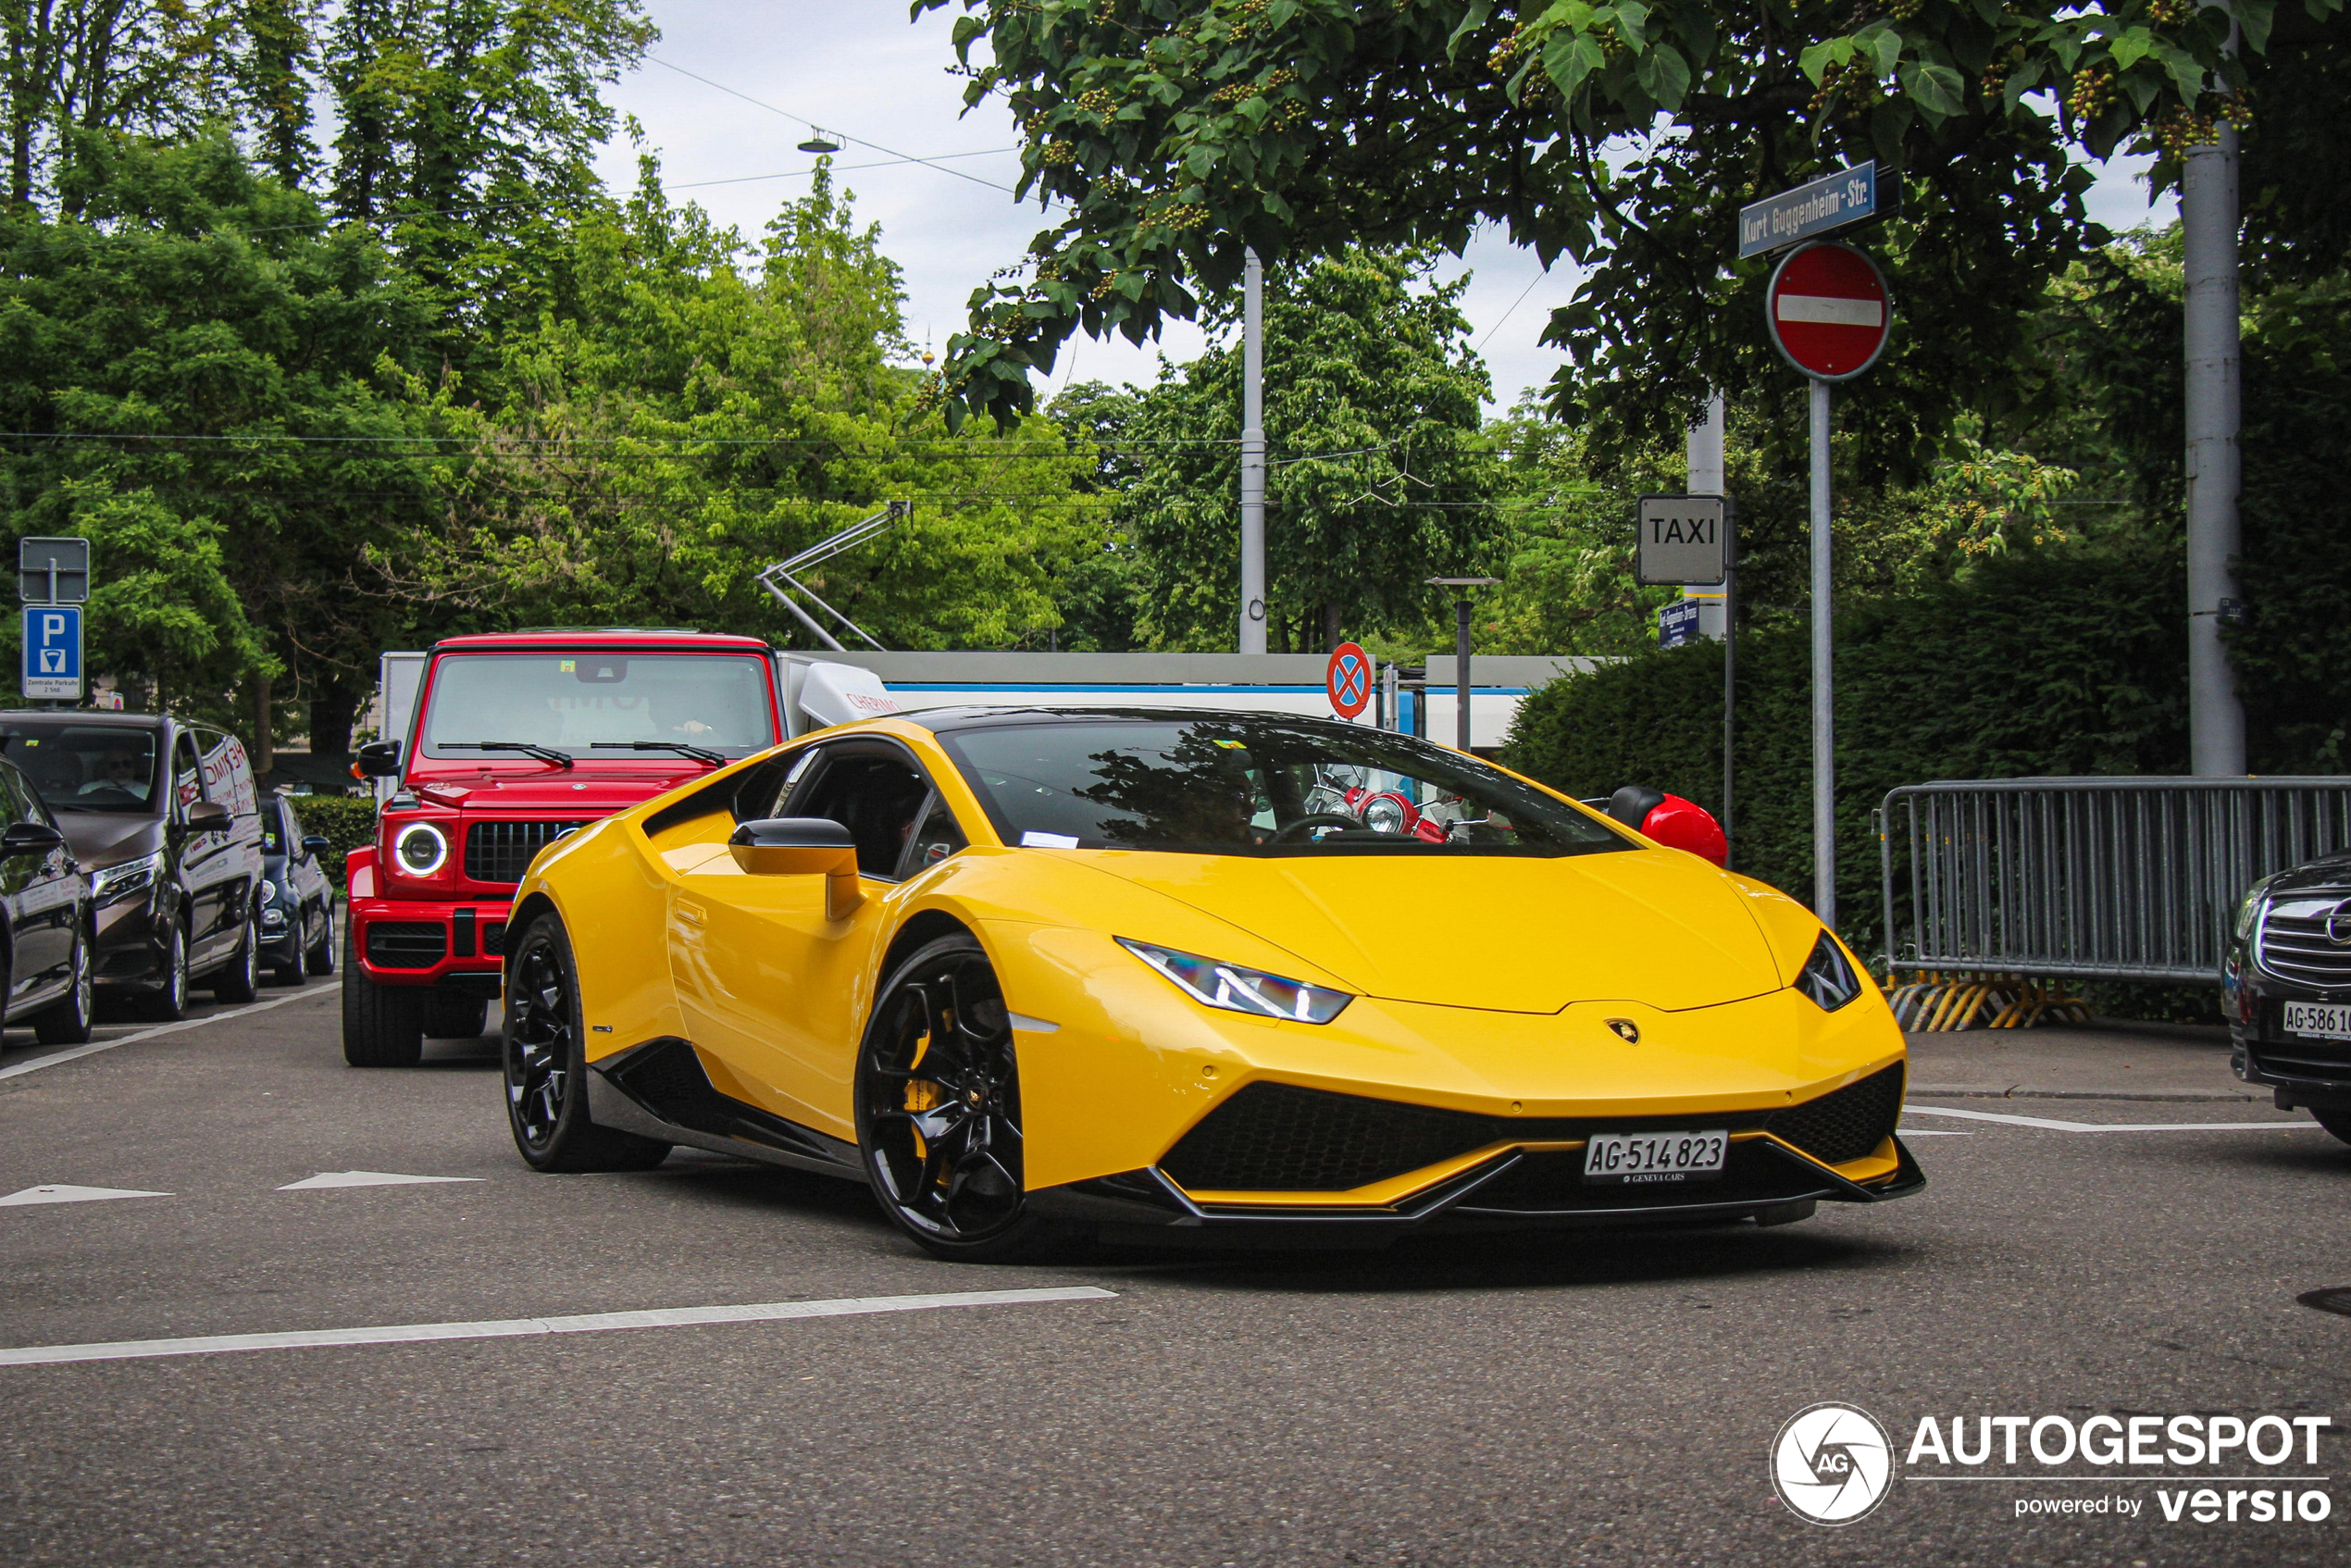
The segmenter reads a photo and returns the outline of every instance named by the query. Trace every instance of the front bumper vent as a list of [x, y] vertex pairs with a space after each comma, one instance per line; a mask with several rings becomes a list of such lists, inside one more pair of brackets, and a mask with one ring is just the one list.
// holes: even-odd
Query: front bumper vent
[[1346, 1191], [1398, 1176], [1501, 1142], [1577, 1142], [1596, 1133], [1679, 1129], [1701, 1126], [1736, 1131], [1765, 1129], [1826, 1164], [1866, 1158], [1896, 1129], [1906, 1071], [1899, 1064], [1825, 1095], [1776, 1112], [1698, 1113], [1679, 1116], [1561, 1119], [1490, 1116], [1267, 1082], [1249, 1084], [1211, 1111], [1159, 1161], [1159, 1168], [1186, 1191]]
[[1903, 1095], [1905, 1066], [1900, 1063], [1843, 1088], [1773, 1114], [1765, 1125], [1769, 1132], [1825, 1164], [1836, 1164], [1868, 1157], [1897, 1129]]
[[426, 969], [437, 964], [447, 953], [448, 927], [441, 923], [405, 922], [373, 922], [367, 927], [366, 948], [368, 964], [382, 969]]
[[586, 825], [579, 821], [482, 821], [470, 824], [466, 832], [463, 865], [466, 877], [476, 883], [517, 884], [536, 854], [546, 845]]

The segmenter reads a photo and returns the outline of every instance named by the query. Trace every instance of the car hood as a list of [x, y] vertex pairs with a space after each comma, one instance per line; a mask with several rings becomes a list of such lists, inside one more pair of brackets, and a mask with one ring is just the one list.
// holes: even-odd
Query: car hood
[[712, 770], [689, 764], [681, 769], [631, 769], [626, 772], [580, 769], [539, 778], [484, 779], [479, 778], [419, 781], [411, 787], [427, 803], [468, 812], [520, 813], [595, 817], [623, 810], [709, 775]]
[[159, 818], [148, 815], [55, 810], [53, 814], [75, 860], [87, 869], [101, 869], [125, 860], [140, 858], [164, 846], [163, 823]]
[[1714, 867], [1683, 852], [1652, 849], [1551, 858], [1468, 857], [1403, 861], [1390, 856], [1237, 857], [1123, 852], [1100, 852], [1093, 863], [1101, 869], [1237, 925], [1296, 954], [1361, 993], [1389, 1000], [1546, 1014], [1576, 1002], [1625, 999], [1670, 1012], [1714, 1005], [1770, 992], [1785, 983], [1738, 888]]

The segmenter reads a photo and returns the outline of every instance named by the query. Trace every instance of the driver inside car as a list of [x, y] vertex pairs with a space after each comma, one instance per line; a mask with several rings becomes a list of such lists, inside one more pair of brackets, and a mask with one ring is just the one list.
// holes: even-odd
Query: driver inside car
[[148, 798], [150, 781], [147, 759], [135, 749], [118, 746], [109, 749], [100, 763], [95, 775], [73, 792], [78, 795], [90, 795], [107, 792], [124, 793], [143, 802]]

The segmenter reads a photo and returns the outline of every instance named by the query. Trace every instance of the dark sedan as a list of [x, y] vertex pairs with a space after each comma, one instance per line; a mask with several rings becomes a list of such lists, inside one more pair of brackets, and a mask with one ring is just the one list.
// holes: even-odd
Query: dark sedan
[[91, 1039], [93, 1005], [93, 926], [89, 880], [68, 848], [66, 837], [26, 777], [13, 765], [0, 760], [0, 909], [6, 916], [6, 1023], [31, 1023], [42, 1044], [81, 1044]]
[[2351, 1144], [2351, 853], [2320, 858], [2268, 877], [2247, 891], [2238, 910], [2222, 974], [2235, 1072], [2244, 1081], [2272, 1086], [2279, 1109], [2307, 1109], [2323, 1127]]
[[261, 963], [285, 983], [299, 984], [305, 974], [329, 977], [336, 971], [335, 890], [318, 857], [331, 846], [324, 836], [305, 836], [287, 799], [270, 794], [259, 802], [263, 877], [258, 890]]

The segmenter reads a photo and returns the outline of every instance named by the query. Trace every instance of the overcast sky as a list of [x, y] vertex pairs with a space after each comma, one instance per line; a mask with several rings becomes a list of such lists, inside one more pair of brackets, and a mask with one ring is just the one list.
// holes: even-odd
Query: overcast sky
[[[953, 8], [909, 23], [903, 0], [648, 0], [663, 36], [647, 65], [624, 79], [611, 95], [616, 107], [641, 123], [672, 191], [754, 238], [780, 206], [804, 193], [814, 158], [796, 150], [813, 120], [844, 143], [834, 161], [863, 220], [880, 222], [885, 251], [904, 268], [910, 334], [940, 345], [963, 323], [969, 292], [994, 269], [1014, 264], [1046, 218], [1034, 203], [1015, 205], [1010, 193], [1017, 179], [1016, 131], [999, 99], [964, 117], [961, 79], [949, 74]], [[1532, 255], [1487, 233], [1440, 275], [1474, 274], [1463, 305], [1493, 376], [1499, 411], [1524, 388], [1547, 382], [1560, 357], [1536, 342], [1550, 308], [1568, 300], [1577, 278], [1566, 262], [1547, 278]], [[1151, 380], [1159, 349], [1080, 339], [1056, 367], [1054, 386], [1075, 380]], [[2092, 196], [2093, 215], [2118, 231], [2147, 220], [2146, 188], [2134, 167], [2108, 169]], [[601, 171], [616, 191], [633, 184], [635, 150], [620, 138], [605, 151]], [[1201, 338], [1188, 324], [1173, 325], [1160, 345], [1177, 362], [1198, 354]], [[882, 161], [893, 156], [946, 160], [939, 166]]]

